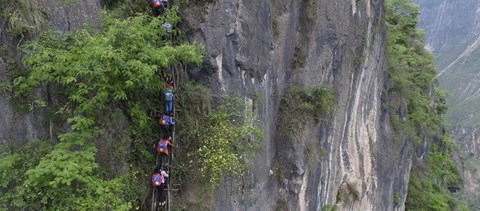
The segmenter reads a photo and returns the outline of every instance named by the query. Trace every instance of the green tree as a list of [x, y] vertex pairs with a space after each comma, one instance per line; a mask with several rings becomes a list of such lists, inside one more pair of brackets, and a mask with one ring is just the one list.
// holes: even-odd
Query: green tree
[[426, 168], [420, 168], [421, 164], [414, 164], [410, 180], [406, 204], [406, 210], [455, 210], [458, 203], [446, 189], [450, 186], [458, 186], [461, 182], [458, 175], [458, 170], [451, 157], [451, 153], [454, 153], [455, 148], [449, 137], [444, 133], [444, 121], [441, 115], [445, 112], [446, 108], [444, 101], [447, 93], [436, 88], [437, 84], [435, 76], [436, 71], [432, 55], [424, 49], [423, 38], [423, 33], [415, 28], [418, 21], [419, 7], [408, 0], [387, 0], [385, 4], [387, 33], [387, 47], [388, 69], [389, 78], [392, 83], [389, 91], [396, 94], [401, 98], [400, 102], [407, 102], [407, 111], [406, 118], [397, 116], [402, 105], [390, 105], [390, 114], [393, 126], [396, 134], [406, 134], [416, 148], [427, 139], [429, 148], [427, 152]]
[[[145, 147], [141, 138], [152, 137], [142, 132], [152, 131], [151, 115], [156, 113], [163, 83], [158, 72], [159, 68], [165, 68], [181, 62], [192, 62], [198, 64], [202, 62], [203, 47], [194, 44], [174, 43], [170, 36], [181, 33], [175, 29], [168, 31], [162, 29], [162, 24], [168, 22], [174, 25], [181, 21], [177, 15], [178, 7], [173, 7], [161, 18], [153, 18], [146, 15], [139, 15], [121, 20], [106, 15], [103, 28], [94, 33], [83, 29], [73, 34], [55, 34], [51, 32], [43, 34], [38, 41], [34, 41], [24, 48], [26, 54], [25, 65], [29, 68], [27, 74], [16, 78], [14, 83], [17, 96], [29, 95], [34, 87], [47, 85], [56, 87], [66, 100], [51, 106], [58, 108], [55, 115], [67, 117], [70, 129], [58, 136], [59, 140], [52, 150], [39, 160], [38, 165], [30, 166], [23, 176], [24, 180], [16, 185], [24, 187], [22, 200], [8, 203], [10, 207], [53, 210], [63, 209], [72, 210], [126, 210], [131, 208], [132, 200], [122, 200], [129, 193], [124, 193], [125, 178], [131, 178], [131, 175], [119, 175], [112, 179], [103, 178], [99, 173], [98, 165], [95, 161], [96, 151], [95, 143], [103, 132], [101, 127], [109, 118], [112, 108], [121, 108], [131, 121], [132, 127], [131, 135], [134, 140], [142, 143], [131, 145]], [[2, 158], [2, 165], [11, 165], [10, 161], [18, 159], [14, 157]], [[38, 102], [46, 99], [32, 99]]]

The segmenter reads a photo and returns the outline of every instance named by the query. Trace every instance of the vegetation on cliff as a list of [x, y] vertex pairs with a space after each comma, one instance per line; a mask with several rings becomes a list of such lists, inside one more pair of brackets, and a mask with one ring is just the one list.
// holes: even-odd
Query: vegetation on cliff
[[335, 98], [333, 90], [325, 87], [305, 88], [299, 86], [291, 85], [283, 95], [281, 103], [282, 106], [279, 108], [278, 123], [277, 130], [281, 135], [294, 138], [293, 137], [300, 135], [303, 131], [302, 131], [309, 120], [314, 120], [318, 122], [323, 118], [329, 117], [335, 111]]
[[[17, 99], [22, 99], [32, 106], [49, 108], [49, 120], [56, 120], [55, 124], [64, 126], [65, 130], [58, 131], [57, 137], [50, 140], [33, 142], [19, 148], [6, 147], [0, 150], [0, 191], [5, 194], [0, 195], [0, 209], [63, 210], [127, 210], [140, 207], [149, 187], [146, 182], [154, 168], [154, 154], [151, 148], [153, 141], [160, 137], [160, 129], [155, 119], [162, 113], [162, 90], [164, 84], [159, 73], [161, 69], [189, 64], [198, 64], [202, 62], [203, 47], [196, 44], [189, 44], [179, 39], [181, 32], [175, 28], [168, 31], [162, 29], [162, 24], [166, 22], [176, 25], [180, 20], [177, 7], [172, 7], [161, 17], [153, 17], [147, 14], [136, 14], [132, 16], [114, 17], [111, 11], [106, 11], [103, 27], [95, 32], [84, 30], [68, 34], [60, 34], [48, 31], [21, 47], [25, 55], [24, 64], [26, 68], [14, 77], [10, 89], [6, 91]], [[215, 187], [225, 175], [243, 175], [246, 169], [245, 156], [254, 151], [261, 134], [255, 126], [254, 117], [237, 98], [222, 99], [219, 107], [213, 103], [212, 94], [204, 87], [186, 79], [186, 74], [180, 74], [183, 83], [177, 91], [178, 108], [182, 113], [177, 124], [181, 124], [180, 137], [181, 142], [178, 171], [172, 174], [173, 178], [197, 179]], [[104, 142], [130, 145], [111, 148], [111, 155], [123, 154], [127, 159], [127, 168], [120, 172], [110, 172], [111, 167], [98, 164], [98, 147]], [[52, 94], [57, 99], [47, 99], [34, 94], [37, 88], [45, 88], [50, 91], [55, 90]], [[127, 125], [126, 131], [105, 131], [109, 125]], [[128, 141], [112, 140], [108, 133], [126, 134]], [[119, 116], [126, 116], [124, 122], [116, 122]], [[123, 165], [113, 159], [112, 165]], [[194, 178], [189, 175], [201, 175]]]
[[[422, 158], [415, 158], [411, 173], [406, 204], [406, 210], [449, 210], [464, 209], [463, 204], [459, 203], [448, 190], [448, 188], [461, 186], [461, 181], [458, 170], [452, 158], [457, 149], [444, 130], [445, 126], [442, 116], [446, 109], [444, 91], [437, 89], [436, 72], [432, 55], [424, 49], [423, 33], [415, 28], [418, 22], [419, 8], [409, 0], [386, 0], [386, 7], [388, 72], [391, 84], [389, 92], [392, 96], [396, 96], [401, 99], [393, 100], [389, 107], [391, 122], [394, 127], [396, 137], [405, 137], [412, 142], [414, 147], [427, 154]], [[406, 106], [406, 112], [401, 108]]]

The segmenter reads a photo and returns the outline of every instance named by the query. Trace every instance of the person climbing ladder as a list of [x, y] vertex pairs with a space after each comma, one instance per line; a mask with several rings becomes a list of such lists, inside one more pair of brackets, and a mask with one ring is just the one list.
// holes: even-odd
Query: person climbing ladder
[[173, 73], [171, 68], [169, 67], [170, 68], [166, 68], [163, 72], [162, 70], [163, 76], [163, 80], [164, 78], [165, 83], [170, 84], [172, 84], [173, 87], [173, 78], [172, 73]]
[[159, 122], [160, 126], [168, 132], [172, 131], [174, 124], [174, 118], [173, 120], [172, 114], [166, 114], [164, 115], [163, 115], [159, 118]]
[[167, 82], [166, 86], [164, 90], [164, 96], [165, 102], [166, 114], [171, 114], [173, 111], [173, 107], [174, 91], [173, 86], [172, 84]]
[[167, 172], [165, 172], [161, 166], [157, 166], [154, 171], [154, 173], [152, 176], [152, 186], [156, 188], [155, 189], [157, 192], [157, 200], [158, 206], [164, 206], [166, 202], [165, 192], [164, 187], [165, 182], [165, 178], [168, 178], [169, 176]]
[[172, 137], [167, 135], [166, 135], [154, 144], [154, 147], [159, 155], [160, 155], [160, 163], [162, 167], [170, 165], [169, 164], [169, 147], [175, 148], [175, 146], [170, 142], [172, 139]]

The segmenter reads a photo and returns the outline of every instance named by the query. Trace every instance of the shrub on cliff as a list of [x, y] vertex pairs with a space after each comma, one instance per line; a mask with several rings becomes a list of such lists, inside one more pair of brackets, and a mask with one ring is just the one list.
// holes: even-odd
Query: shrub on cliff
[[[55, 143], [53, 149], [40, 158], [37, 165], [29, 166], [25, 173], [19, 174], [20, 180], [15, 186], [23, 186], [21, 197], [8, 199], [7, 206], [13, 208], [27, 207], [34, 210], [38, 209], [95, 210], [107, 209], [122, 210], [130, 209], [134, 199], [121, 198], [129, 194], [123, 192], [131, 190], [123, 188], [135, 181], [124, 181], [131, 175], [119, 175], [112, 179], [103, 178], [96, 162], [96, 151], [95, 143], [102, 132], [102, 122], [109, 121], [112, 107], [120, 107], [132, 123], [131, 135], [135, 142], [151, 141], [158, 134], [145, 132], [156, 128], [156, 124], [151, 121], [151, 114], [156, 114], [156, 108], [163, 84], [157, 71], [158, 66], [165, 68], [177, 63], [186, 62], [200, 63], [203, 50], [199, 45], [187, 44], [174, 44], [171, 40], [165, 39], [168, 35], [161, 27], [165, 20], [175, 25], [180, 20], [176, 14], [178, 8], [174, 8], [166, 12], [165, 18], [153, 18], [146, 15], [140, 15], [121, 20], [106, 16], [104, 27], [95, 34], [83, 29], [74, 34], [62, 34], [46, 33], [41, 36], [40, 40], [33, 42], [24, 48], [27, 55], [25, 63], [29, 70], [25, 75], [17, 77], [14, 82], [14, 89], [18, 97], [28, 95], [35, 87], [47, 85], [55, 87], [66, 100], [57, 100], [61, 105], [47, 105], [55, 108], [55, 115], [67, 117], [69, 129], [58, 136], [59, 141]], [[144, 144], [133, 143], [133, 151], [142, 153], [147, 150]], [[49, 99], [32, 99], [37, 102], [49, 103]], [[174, 29], [171, 33], [179, 33]], [[16, 189], [12, 186], [10, 192]]]
[[281, 135], [293, 137], [302, 131], [301, 129], [309, 120], [313, 120], [317, 121], [329, 116], [335, 111], [335, 97], [332, 90], [324, 87], [310, 88], [304, 88], [297, 86], [290, 86], [284, 94], [281, 101], [278, 117], [278, 123], [277, 130]]

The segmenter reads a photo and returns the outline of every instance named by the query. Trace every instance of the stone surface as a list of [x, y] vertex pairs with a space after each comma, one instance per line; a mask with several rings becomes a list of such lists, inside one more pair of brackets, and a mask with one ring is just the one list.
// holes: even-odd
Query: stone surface
[[73, 31], [80, 28], [97, 28], [100, 24], [101, 19], [100, 12], [101, 9], [100, 0], [40, 0], [39, 4], [44, 12], [45, 11], [48, 20], [50, 25], [54, 30], [69, 31]]
[[[207, 52], [204, 68], [188, 70], [192, 77], [206, 84], [219, 95], [240, 95], [249, 103], [257, 94], [260, 102], [255, 106], [265, 138], [261, 143], [263, 150], [247, 161], [252, 165], [252, 169], [245, 177], [241, 189], [226, 181], [218, 191], [214, 202], [216, 210], [319, 210], [328, 205], [337, 205], [340, 210], [404, 210], [403, 205], [394, 206], [393, 197], [395, 193], [404, 200], [409, 177], [412, 153], [408, 144], [393, 143], [387, 111], [381, 107], [389, 101], [381, 94], [386, 86], [385, 31], [382, 0], [362, 0], [342, 1], [318, 0], [312, 5], [303, 0], [216, 0], [211, 3], [196, 4], [184, 10], [185, 23], [184, 29], [189, 40], [205, 44]], [[309, 121], [301, 136], [293, 138], [281, 136], [276, 129], [281, 96], [291, 84], [307, 87], [327, 86], [333, 89], [336, 97], [336, 112], [330, 117], [326, 117], [319, 122]], [[97, 12], [100, 4], [95, 0], [76, 1], [68, 6], [55, 0], [40, 0], [46, 8], [47, 16], [52, 27], [58, 30], [72, 30], [90, 23], [94, 25], [98, 23]], [[109, 143], [98, 144], [100, 155], [96, 158], [104, 165], [109, 165], [117, 160], [108, 158]], [[318, 162], [308, 165], [306, 153], [308, 146], [312, 146], [321, 156]], [[23, 119], [23, 126], [45, 131], [45, 127], [35, 125], [31, 118], [36, 115], [29, 113]], [[13, 111], [7, 110], [0, 120], [0, 124], [13, 125]], [[29, 133], [19, 132], [27, 138], [28, 133], [40, 137], [46, 135], [31, 129]], [[7, 129], [0, 133], [8, 137], [20, 131]], [[2, 95], [0, 108], [5, 109], [11, 106]], [[292, 65], [292, 61], [300, 58], [301, 65]], [[5, 73], [0, 64], [0, 76]], [[117, 129], [122, 130], [126, 125], [119, 125]], [[107, 138], [115, 139], [116, 135]]]
[[[195, 78], [207, 84], [220, 95], [239, 95], [251, 100], [255, 93], [261, 94], [257, 111], [265, 137], [262, 143], [263, 151], [250, 161], [254, 168], [244, 181], [243, 189], [239, 190], [226, 184], [218, 191], [215, 206], [217, 210], [321, 210], [324, 206], [337, 204], [340, 210], [404, 210], [402, 205], [395, 206], [393, 200], [394, 193], [405, 199], [411, 164], [412, 149], [406, 144], [393, 142], [386, 110], [381, 109], [381, 103], [389, 103], [381, 98], [382, 90], [386, 87], [385, 32], [383, 17], [383, 0], [342, 1], [318, 1], [312, 6], [301, 0], [272, 1], [224, 0], [189, 8], [184, 12], [186, 20], [186, 32], [190, 40], [205, 44], [207, 49], [206, 68], [189, 71]], [[336, 113], [318, 123], [309, 121], [301, 137], [291, 138], [283, 137], [277, 133], [277, 115], [283, 93], [291, 83], [306, 87], [326, 86], [335, 89], [336, 101]], [[324, 151], [326, 155], [313, 165], [307, 165], [306, 148], [312, 142], [318, 152]], [[297, 52], [305, 57], [304, 65], [297, 67], [291, 64]], [[337, 193], [341, 195], [337, 202]]]
[[[11, 143], [18, 146], [27, 141], [33, 139], [39, 139], [52, 138], [53, 124], [46, 118], [45, 109], [35, 106], [32, 109], [22, 110], [17, 107], [21, 106], [8, 100], [10, 93], [0, 93], [0, 143]], [[49, 24], [53, 30], [67, 31], [74, 30], [83, 27], [98, 27], [100, 23], [100, 10], [101, 8], [99, 0], [64, 1], [54, 0], [41, 0], [37, 2], [40, 10], [45, 14]], [[13, 83], [7, 71], [7, 61], [9, 60], [19, 64], [21, 54], [15, 49], [22, 39], [13, 39], [7, 35], [5, 25], [0, 25], [0, 45], [2, 54], [0, 54], [0, 79], [6, 83]], [[37, 96], [41, 96], [45, 99], [50, 99], [50, 94], [53, 94], [51, 89], [46, 87], [41, 87], [33, 92]], [[4, 17], [0, 17], [2, 24]]]

